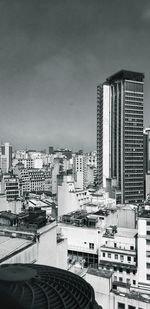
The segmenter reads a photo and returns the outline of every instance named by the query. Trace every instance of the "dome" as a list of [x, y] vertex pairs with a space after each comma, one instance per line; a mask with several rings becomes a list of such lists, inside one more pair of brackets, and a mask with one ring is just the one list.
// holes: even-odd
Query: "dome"
[[9, 296], [11, 300], [13, 299], [19, 305], [12, 308], [20, 308], [52, 309], [96, 309], [100, 308], [95, 301], [95, 298], [93, 288], [83, 279], [74, 274], [64, 270], [52, 267], [40, 265], [32, 264], [4, 264], [0, 266], [0, 295], [4, 295], [6, 293], [7, 297]]

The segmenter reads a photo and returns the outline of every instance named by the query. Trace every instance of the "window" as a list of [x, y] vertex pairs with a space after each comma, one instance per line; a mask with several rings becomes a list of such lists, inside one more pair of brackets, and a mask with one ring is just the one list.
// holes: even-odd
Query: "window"
[[126, 280], [127, 284], [130, 284], [130, 279], [128, 279]]
[[150, 257], [150, 251], [146, 251], [146, 257]]
[[150, 280], [150, 275], [148, 273], [147, 276], [147, 280]]
[[122, 255], [120, 255], [120, 260], [123, 261], [124, 260], [124, 256]]
[[129, 256], [128, 255], [127, 259], [130, 263], [131, 260], [131, 257]]
[[111, 258], [111, 253], [108, 253], [108, 258]]
[[150, 225], [150, 221], [147, 221], [147, 225], [149, 226]]
[[123, 303], [118, 302], [118, 309], [125, 309], [125, 304]]
[[105, 257], [105, 253], [103, 251], [103, 257]]
[[119, 281], [122, 282], [123, 281], [122, 277], [119, 277]]
[[146, 242], [147, 245], [150, 245], [150, 239], [147, 239]]
[[114, 281], [117, 281], [117, 276], [114, 276]]
[[118, 259], [118, 254], [115, 254], [115, 259]]
[[150, 231], [147, 231], [147, 235], [150, 235]]
[[114, 245], [115, 249], [117, 246], [117, 244], [115, 242]]
[[136, 285], [136, 280], [133, 280], [133, 285]]
[[136, 309], [136, 307], [131, 305], [128, 305], [128, 309]]
[[134, 246], [130, 246], [130, 250], [134, 250]]
[[146, 266], [149, 270], [150, 268], [150, 263], [147, 263]]
[[89, 243], [89, 249], [94, 249], [94, 243]]

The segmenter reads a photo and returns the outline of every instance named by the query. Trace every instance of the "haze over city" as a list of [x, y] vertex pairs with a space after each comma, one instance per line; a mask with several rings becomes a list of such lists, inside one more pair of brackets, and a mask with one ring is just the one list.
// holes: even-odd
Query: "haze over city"
[[14, 147], [24, 148], [26, 144], [30, 147], [45, 148], [49, 145], [82, 148], [86, 150], [96, 149], [96, 87], [98, 83], [105, 81], [106, 77], [121, 69], [126, 69], [145, 73], [145, 87], [144, 91], [145, 97], [144, 105], [145, 117], [145, 125], [149, 126], [150, 66], [149, 56], [150, 52], [150, 42], [149, 38], [150, 26], [150, 5], [149, 1], [128, 0], [124, 2], [119, 0], [109, 1], [96, 0], [92, 1], [88, 0], [56, 0], [44, 0], [40, 1], [32, 0], [16, 0], [12, 1], [0, 0], [0, 36], [1, 40], [0, 61], [0, 100], [1, 104], [0, 123], [1, 140], [11, 142]]

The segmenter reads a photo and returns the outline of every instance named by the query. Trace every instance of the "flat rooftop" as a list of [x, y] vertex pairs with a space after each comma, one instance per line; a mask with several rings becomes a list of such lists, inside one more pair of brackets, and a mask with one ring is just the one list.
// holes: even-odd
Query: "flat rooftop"
[[15, 238], [3, 236], [0, 236], [0, 262], [2, 262], [6, 259], [7, 259], [12, 255], [16, 253], [16, 252], [21, 250], [24, 249], [30, 245], [31, 245], [34, 243], [30, 240], [28, 240], [19, 238]]
[[136, 229], [122, 228], [117, 228], [117, 233], [114, 235], [121, 237], [125, 237], [130, 238], [131, 236], [131, 238], [135, 237], [136, 233], [137, 235], [138, 230]]
[[89, 268], [87, 272], [89, 274], [94, 275], [100, 277], [107, 278], [108, 279], [112, 277], [113, 271], [101, 269], [97, 270], [99, 269]]

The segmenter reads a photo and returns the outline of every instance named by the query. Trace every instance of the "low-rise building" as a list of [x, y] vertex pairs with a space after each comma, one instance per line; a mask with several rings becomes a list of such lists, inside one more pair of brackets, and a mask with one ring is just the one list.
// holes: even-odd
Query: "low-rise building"
[[133, 286], [137, 286], [138, 282], [137, 275], [137, 229], [119, 228], [111, 226], [107, 228], [103, 235], [104, 244], [100, 248], [100, 259], [99, 268], [106, 269], [110, 269], [113, 273], [113, 277], [114, 281], [124, 282]]

